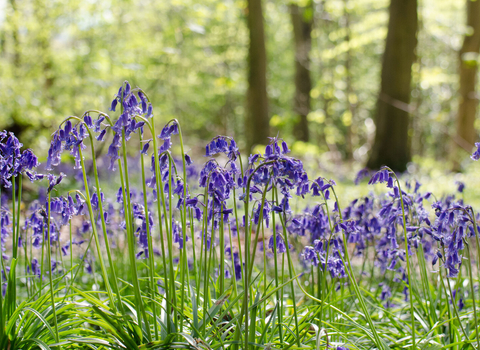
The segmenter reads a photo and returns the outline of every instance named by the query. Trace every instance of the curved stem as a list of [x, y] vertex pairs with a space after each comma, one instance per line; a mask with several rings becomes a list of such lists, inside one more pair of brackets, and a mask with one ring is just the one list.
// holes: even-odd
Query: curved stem
[[[141, 161], [141, 165], [142, 181], [144, 202], [145, 218], [147, 235], [148, 249], [149, 269], [150, 285], [151, 300], [151, 305], [153, 316], [154, 327], [155, 333], [155, 340], [159, 340], [158, 326], [157, 317], [157, 308], [154, 302], [156, 293], [155, 294], [154, 265], [154, 257], [152, 239], [150, 229], [149, 214], [148, 205], [146, 184], [145, 173], [145, 164], [143, 154], [140, 155]], [[139, 133], [140, 145], [142, 141], [142, 133]]]
[[410, 263], [409, 258], [409, 246], [407, 232], [406, 223], [406, 219], [404, 206], [403, 195], [401, 188], [400, 182], [394, 171], [387, 167], [392, 173], [396, 180], [398, 186], [400, 199], [401, 203], [402, 212], [402, 216], [404, 235], [406, 256], [406, 260], [408, 279], [408, 286], [410, 294], [410, 314], [411, 318], [412, 338], [412, 350], [416, 349], [415, 334], [415, 320], [414, 316], [413, 291], [412, 292], [413, 287], [411, 283], [412, 282], [411, 275]]
[[[92, 164], [95, 181], [97, 197], [98, 197], [98, 203], [99, 215], [101, 219], [102, 232], [103, 232], [106, 251], [111, 275], [112, 273], [113, 284], [113, 288], [118, 300], [118, 306], [120, 311], [123, 315], [125, 314], [118, 285], [117, 275], [116, 274], [115, 265], [113, 262], [110, 245], [108, 238], [101, 194], [98, 172], [96, 161], [95, 148], [94, 144], [93, 137], [89, 130], [89, 136], [91, 144]], [[115, 304], [112, 305], [114, 312], [116, 309]], [[97, 224], [93, 221], [92, 221], [92, 226]], [[82, 166], [82, 171], [85, 171], [83, 164]], [[86, 182], [84, 186], [89, 186]]]
[[[345, 256], [347, 260], [347, 266], [346, 270], [350, 280], [354, 288], [355, 293], [358, 299], [363, 312], [364, 312], [364, 316], [367, 320], [367, 321], [375, 339], [376, 344], [379, 348], [384, 349], [385, 347], [378, 334], [368, 311], [364, 300], [354, 276], [348, 251], [346, 241], [345, 233], [342, 228], [343, 243], [345, 252]], [[343, 221], [342, 214], [338, 198], [334, 189], [333, 186], [331, 188], [336, 200], [338, 209], [339, 216], [341, 221]], [[412, 332], [414, 331], [412, 328]]]
[[472, 295], [472, 300], [474, 315], [475, 325], [474, 329], [475, 329], [477, 345], [477, 349], [480, 349], [480, 347], [479, 328], [477, 314], [476, 308], [475, 293], [473, 282], [472, 265], [469, 243], [465, 240], [464, 240], [467, 251], [468, 259], [468, 269], [470, 281], [469, 280], [470, 287], [470, 291]]
[[113, 295], [109, 281], [108, 276], [101, 252], [101, 248], [99, 240], [98, 234], [95, 223], [95, 219], [90, 198], [88, 183], [85, 170], [84, 158], [82, 152], [80, 144], [79, 147], [79, 153], [82, 169], [84, 183], [85, 189], [85, 197], [91, 223], [92, 229], [94, 236], [97, 253], [100, 264], [102, 275], [106, 288], [111, 307], [115, 309], [115, 305]]
[[151, 131], [153, 137], [154, 159], [155, 172], [157, 204], [157, 211], [159, 226], [159, 232], [162, 252], [163, 272], [165, 287], [165, 295], [167, 302], [167, 333], [171, 333], [170, 308], [168, 304], [170, 301], [170, 283], [174, 283], [174, 281], [169, 281], [167, 274], [167, 267], [166, 256], [165, 241], [162, 224], [162, 206], [163, 208], [163, 215], [165, 223], [165, 227], [167, 232], [169, 227], [167, 217], [165, 198], [163, 188], [162, 176], [159, 163], [159, 157], [156, 136], [155, 137], [154, 118], [151, 123], [146, 121]]
[[47, 258], [49, 269], [49, 274], [50, 294], [52, 306], [52, 310], [55, 330], [55, 339], [58, 344], [59, 340], [59, 334], [57, 320], [53, 285], [51, 257], [50, 229], [51, 209], [51, 192], [48, 193], [47, 224]]
[[141, 327], [143, 317], [147, 331], [147, 337], [150, 342], [151, 340], [150, 328], [143, 303], [143, 301], [140, 290], [138, 274], [137, 269], [135, 249], [135, 239], [133, 231], [132, 212], [132, 208], [130, 198], [130, 192], [127, 157], [125, 135], [125, 131], [123, 128], [122, 133], [122, 148], [124, 167], [124, 174], [125, 172], [123, 187], [124, 185], [124, 203], [126, 204], [127, 210], [125, 213], [126, 219], [128, 216], [127, 227], [127, 236], [130, 265], [130, 269], [133, 279], [133, 286], [136, 302], [138, 323]]

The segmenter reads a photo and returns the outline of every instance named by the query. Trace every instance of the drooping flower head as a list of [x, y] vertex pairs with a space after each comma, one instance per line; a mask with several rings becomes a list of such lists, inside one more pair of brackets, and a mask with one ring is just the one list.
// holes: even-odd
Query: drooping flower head
[[[243, 181], [243, 186], [247, 186], [247, 176], [254, 174], [252, 180], [250, 191], [255, 193], [257, 185], [266, 185], [270, 180], [270, 184], [278, 188], [283, 197], [281, 206], [277, 205], [272, 208], [275, 210], [288, 211], [288, 200], [291, 196], [291, 191], [295, 190], [296, 195], [303, 196], [309, 192], [308, 176], [301, 161], [287, 155], [290, 151], [286, 143], [275, 137], [276, 138], [270, 138], [270, 142], [266, 147], [263, 157], [258, 155], [254, 155], [249, 158], [249, 165], [250, 169], [247, 173]], [[255, 166], [256, 162], [260, 159], [259, 164]]]
[[59, 184], [63, 179], [66, 175], [63, 173], [61, 173], [58, 177], [52, 174], [47, 174], [47, 177], [49, 182], [49, 186], [47, 192], [51, 192], [55, 186]]
[[75, 169], [81, 169], [81, 160], [79, 147], [82, 150], [87, 149], [83, 141], [88, 135], [87, 127], [83, 121], [73, 125], [70, 119], [69, 119], [63, 124], [65, 124], [64, 128], [58, 128], [53, 135], [48, 153], [46, 168], [47, 170], [51, 170], [53, 166], [57, 166], [60, 164], [63, 151], [70, 151], [70, 153], [75, 159]]
[[239, 154], [239, 150], [234, 139], [229, 137], [223, 136], [218, 136], [213, 138], [211, 142], [206, 145], [206, 156], [209, 157], [222, 153], [226, 155], [230, 160], [235, 161]]
[[12, 184], [12, 179], [22, 173], [27, 174], [32, 181], [42, 178], [42, 176], [37, 174], [32, 170], [39, 165], [38, 160], [32, 150], [28, 149], [21, 151], [21, 147], [23, 146], [12, 132], [8, 133], [5, 130], [0, 133], [0, 185], [9, 188]]

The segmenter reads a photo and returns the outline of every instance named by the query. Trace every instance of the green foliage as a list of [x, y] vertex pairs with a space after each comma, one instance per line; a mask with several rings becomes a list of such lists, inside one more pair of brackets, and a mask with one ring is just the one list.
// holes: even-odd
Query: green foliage
[[[119, 82], [118, 77], [126, 78], [150, 91], [161, 121], [177, 118], [184, 124], [185, 132], [200, 139], [207, 139], [217, 134], [233, 135], [244, 146], [244, 126], [248, 35], [245, 22], [246, 1], [212, 0], [139, 1], [112, 0], [97, 2], [9, 0], [3, 3], [4, 16], [0, 16], [0, 128], [10, 128], [30, 140], [28, 146], [46, 148], [48, 136], [58, 121], [69, 115], [81, 115], [87, 105], [106, 110]], [[328, 151], [363, 161], [371, 145], [375, 129], [373, 123], [388, 16], [388, 1], [359, 0], [314, 1], [313, 11], [307, 13], [313, 20], [311, 61], [312, 89], [312, 111], [308, 118], [313, 141], [319, 152]], [[452, 135], [457, 104], [457, 53], [464, 33], [463, 2], [427, 0], [419, 4], [420, 29], [412, 95], [412, 146], [414, 154], [444, 158], [448, 150], [447, 139]], [[296, 117], [293, 111], [294, 44], [288, 1], [264, 1], [268, 70], [268, 87], [272, 132], [292, 141], [292, 132]], [[298, 1], [299, 6], [305, 6], [308, 1]]]

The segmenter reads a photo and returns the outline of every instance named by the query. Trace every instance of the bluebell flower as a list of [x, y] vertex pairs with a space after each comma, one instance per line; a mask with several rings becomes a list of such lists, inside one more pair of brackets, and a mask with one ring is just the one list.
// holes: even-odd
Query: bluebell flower
[[382, 168], [382, 169], [375, 173], [372, 177], [368, 183], [368, 184], [372, 184], [388, 182], [389, 178], [391, 177], [390, 174], [389, 170], [385, 168]]
[[165, 140], [168, 138], [169, 140], [171, 136], [179, 133], [178, 125], [176, 121], [169, 122], [171, 123], [166, 124], [162, 130], [160, 135], [158, 135], [158, 138]]
[[85, 114], [83, 118], [86, 126], [89, 128], [93, 128], [94, 127], [92, 118], [88, 113], [86, 114]]
[[61, 182], [66, 175], [63, 173], [61, 173], [58, 177], [52, 174], [47, 174], [47, 176], [49, 183], [48, 192], [51, 192], [52, 189]]
[[354, 181], [355, 185], [358, 185], [362, 179], [369, 176], [370, 175], [370, 171], [366, 168], [363, 168], [357, 173]]
[[149, 142], [152, 140], [149, 140], [145, 142], [140, 153], [146, 155], [148, 154], [149, 144]]
[[465, 187], [465, 183], [464, 183], [460, 181], [456, 181], [457, 189], [457, 190], [459, 193], [463, 193]]
[[[276, 252], [281, 254], [286, 252], [287, 250], [287, 248], [283, 239], [281, 235], [277, 233], [276, 239]], [[272, 235], [269, 240], [269, 244], [268, 246], [274, 253], [274, 236]]]
[[379, 286], [383, 288], [382, 289], [380, 296], [380, 298], [383, 302], [384, 301], [388, 299], [391, 298], [392, 295], [391, 290], [387, 283], [380, 283]]
[[317, 253], [313, 247], [307, 246], [304, 249], [303, 254], [303, 258], [307, 261], [311, 261], [311, 263], [315, 266], [317, 266], [318, 265], [320, 261], [318, 257]]
[[193, 160], [191, 158], [188, 154], [185, 154], [185, 161], [187, 166], [191, 166], [189, 165], [193, 164]]
[[69, 150], [71, 155], [75, 157], [75, 169], [81, 169], [81, 162], [79, 148], [79, 146], [82, 150], [86, 148], [82, 140], [88, 136], [88, 132], [84, 122], [73, 126], [70, 120], [66, 120], [64, 129], [58, 129], [53, 135], [48, 153], [46, 168], [47, 170], [51, 170], [53, 166], [58, 166], [61, 161], [61, 155], [65, 150]]
[[102, 142], [104, 140], [106, 133], [106, 129], [103, 129], [96, 138], [96, 140]]
[[22, 145], [12, 132], [8, 133], [4, 131], [0, 133], [0, 186], [3, 186], [7, 188], [11, 187], [12, 183], [12, 179], [21, 174], [28, 172], [27, 176], [33, 181], [41, 178], [32, 170], [39, 165], [37, 158], [31, 149], [27, 149], [21, 152]]
[[31, 264], [27, 266], [27, 273], [30, 273], [38, 277], [41, 275], [41, 268], [39, 263], [38, 262], [37, 258], [34, 257], [31, 261]]
[[475, 143], [476, 150], [474, 152], [471, 156], [471, 159], [475, 161], [478, 161], [480, 158], [480, 142], [476, 142], [478, 143]]

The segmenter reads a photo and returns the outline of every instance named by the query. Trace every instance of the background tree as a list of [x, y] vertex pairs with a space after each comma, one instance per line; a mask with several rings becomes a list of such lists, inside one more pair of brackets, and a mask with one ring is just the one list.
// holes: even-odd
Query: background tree
[[[177, 0], [173, 2], [151, 2], [139, 0], [134, 7], [124, 0], [105, 0], [101, 2], [80, 2], [73, 0], [7, 0], [0, 3], [0, 129], [21, 128], [26, 146], [45, 151], [53, 129], [65, 116], [82, 114], [87, 105], [106, 111], [119, 84], [125, 79], [150, 91], [159, 125], [174, 117], [179, 118], [194, 150], [194, 145], [220, 134], [233, 135], [243, 150], [247, 149], [246, 130], [248, 75], [249, 31], [246, 20], [248, 2], [228, 0]], [[323, 155], [323, 166], [332, 166], [353, 156], [354, 164], [365, 163], [375, 137], [374, 123], [388, 23], [389, 0], [312, 0], [314, 18], [311, 32], [310, 73], [312, 86], [308, 122], [309, 142], [296, 142], [295, 127], [298, 114], [294, 109], [295, 83], [295, 49], [290, 4], [294, 2], [303, 10], [310, 0], [262, 1], [265, 52], [269, 59], [266, 68], [268, 95], [269, 136], [281, 135], [297, 154]], [[423, 24], [418, 33], [417, 60], [411, 67], [414, 81], [410, 104], [416, 110], [410, 116], [414, 130], [411, 154], [444, 161], [451, 151], [451, 143], [444, 141], [456, 136], [459, 73], [458, 56], [465, 30], [465, 1], [423, 0], [418, 11]], [[258, 122], [251, 127], [257, 132]]]
[[381, 87], [377, 103], [375, 141], [367, 165], [372, 170], [384, 165], [390, 166], [393, 170], [404, 171], [411, 157], [409, 142], [409, 117], [411, 86], [411, 68], [415, 58], [415, 50], [417, 43], [417, 0], [391, 0], [390, 6], [388, 31], [383, 59], [381, 81]]
[[295, 85], [294, 108], [294, 113], [298, 116], [294, 128], [294, 135], [297, 140], [309, 142], [309, 130], [307, 117], [311, 109], [310, 94], [312, 86], [310, 72], [311, 35], [313, 18], [313, 3], [310, 1], [307, 7], [300, 7], [296, 4], [291, 4], [290, 9], [293, 27], [295, 50]]
[[[21, 48], [19, 40], [19, 13], [16, 0], [10, 0], [9, 3], [11, 12], [9, 24], [11, 31], [10, 56], [12, 71], [12, 76], [14, 80], [19, 80], [22, 74], [21, 65]], [[13, 132], [20, 137], [22, 136], [22, 129], [26, 126], [21, 119], [21, 113], [18, 102], [15, 98], [11, 103], [9, 130]]]
[[248, 62], [248, 80], [247, 103], [246, 133], [247, 139], [247, 152], [256, 144], [266, 144], [267, 137], [271, 136], [269, 130], [269, 120], [266, 73], [267, 73], [266, 50], [265, 45], [264, 22], [261, 0], [248, 0], [247, 15], [247, 21], [249, 33]]
[[[480, 49], [480, 0], [466, 0], [467, 26], [467, 30], [464, 37], [463, 44], [459, 52], [459, 105], [457, 119], [457, 133], [456, 138], [457, 148], [464, 149], [469, 153], [474, 144], [477, 140], [477, 132], [475, 129], [475, 122], [479, 98], [476, 91], [479, 51]], [[459, 169], [458, 162], [454, 162], [457, 170]], [[454, 160], [458, 159], [458, 152], [453, 153], [457, 155]]]
[[348, 159], [352, 159], [354, 147], [353, 142], [354, 137], [352, 127], [355, 117], [355, 95], [352, 83], [352, 55], [350, 45], [351, 47], [351, 25], [350, 4], [349, 0], [344, 0], [345, 41], [347, 48], [345, 54], [345, 77], [346, 87], [345, 91], [347, 108], [345, 113], [349, 116], [351, 122], [346, 125], [345, 145], [346, 157]]

